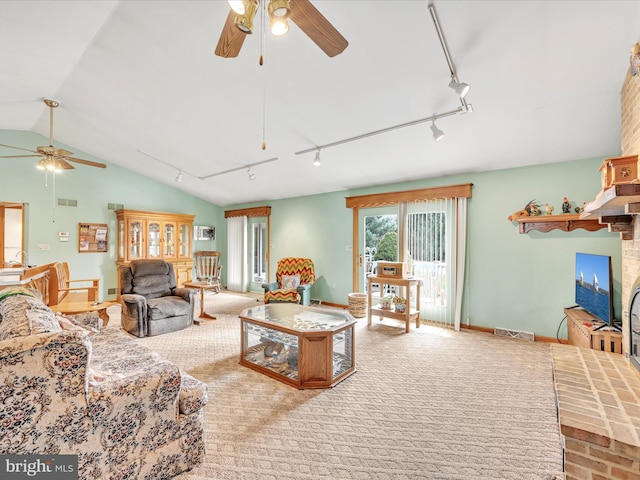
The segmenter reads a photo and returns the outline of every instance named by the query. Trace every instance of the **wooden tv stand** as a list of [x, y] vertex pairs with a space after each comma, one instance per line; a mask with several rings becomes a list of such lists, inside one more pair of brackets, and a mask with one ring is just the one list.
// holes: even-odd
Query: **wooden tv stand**
[[565, 308], [564, 311], [567, 317], [567, 323], [568, 343], [575, 346], [615, 353], [622, 353], [622, 333], [610, 327], [605, 327], [596, 331], [596, 329], [606, 324], [581, 308], [577, 307], [573, 308]]

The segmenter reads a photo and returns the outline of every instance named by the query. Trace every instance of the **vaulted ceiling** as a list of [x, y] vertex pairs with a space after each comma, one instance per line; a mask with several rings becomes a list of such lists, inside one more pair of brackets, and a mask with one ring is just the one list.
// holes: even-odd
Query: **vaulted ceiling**
[[[61, 102], [55, 113], [54, 140], [112, 164], [118, 165], [222, 206], [342, 190], [452, 174], [611, 155], [620, 152], [620, 90], [629, 65], [629, 51], [640, 35], [640, 1], [434, 1], [435, 10], [459, 80], [472, 85], [466, 100], [474, 112], [451, 115], [436, 122], [446, 137], [434, 142], [428, 117], [460, 108], [461, 102], [449, 86], [450, 71], [426, 1], [311, 0], [313, 4], [350, 43], [344, 52], [330, 59], [294, 23], [285, 37], [264, 36], [264, 66], [258, 64], [263, 37], [258, 14], [254, 34], [247, 38], [237, 58], [222, 58], [213, 54], [229, 10], [226, 1], [135, 1], [4, 1], [0, 4], [0, 129], [32, 131], [49, 137], [49, 115], [42, 97], [51, 97]], [[295, 153], [333, 143], [339, 144], [320, 150], [321, 167], [311, 165], [316, 152]], [[250, 181], [245, 166], [275, 159], [251, 168], [256, 178]], [[17, 153], [0, 147], [0, 156]], [[183, 171], [183, 182], [174, 182], [179, 170]], [[216, 176], [210, 175], [235, 169], [239, 170]]]

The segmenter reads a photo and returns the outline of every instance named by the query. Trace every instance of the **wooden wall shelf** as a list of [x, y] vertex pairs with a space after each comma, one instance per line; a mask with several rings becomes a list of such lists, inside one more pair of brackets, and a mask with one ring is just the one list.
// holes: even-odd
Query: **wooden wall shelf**
[[523, 234], [536, 230], [545, 233], [556, 229], [564, 231], [571, 231], [580, 228], [590, 231], [597, 231], [608, 226], [600, 222], [598, 217], [583, 219], [579, 214], [563, 214], [561, 215], [547, 215], [520, 217], [516, 219], [519, 225], [519, 232]]
[[633, 221], [634, 215], [640, 214], [640, 184], [621, 184], [612, 186], [605, 190], [600, 192], [594, 201], [589, 203], [585, 207], [584, 212], [580, 215], [580, 219], [598, 219], [600, 223], [607, 225], [610, 232], [619, 232], [623, 240], [633, 240]]

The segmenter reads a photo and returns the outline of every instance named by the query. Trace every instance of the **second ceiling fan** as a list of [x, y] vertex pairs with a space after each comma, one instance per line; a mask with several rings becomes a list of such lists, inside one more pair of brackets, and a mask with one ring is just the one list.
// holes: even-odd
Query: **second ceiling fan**
[[2, 155], [0, 158], [41, 158], [36, 166], [40, 169], [55, 172], [60, 172], [63, 170], [76, 168], [69, 162], [80, 164], [101, 168], [106, 168], [105, 164], [73, 157], [73, 152], [57, 148], [53, 146], [53, 110], [59, 106], [59, 102], [46, 98], [42, 100], [49, 108], [49, 146], [38, 146], [36, 150], [32, 150], [14, 146], [0, 144], [0, 147], [15, 149], [30, 152], [30, 155]]
[[[261, 0], [269, 2], [267, 7], [272, 33], [276, 35], [282, 35], [288, 31], [288, 19], [293, 22], [320, 48], [330, 57], [340, 54], [348, 46], [348, 42], [328, 20], [307, 0]], [[220, 36], [215, 52], [218, 56], [228, 58], [238, 56], [246, 36], [253, 32], [253, 21], [260, 4], [260, 0], [229, 0], [228, 2], [231, 8]]]

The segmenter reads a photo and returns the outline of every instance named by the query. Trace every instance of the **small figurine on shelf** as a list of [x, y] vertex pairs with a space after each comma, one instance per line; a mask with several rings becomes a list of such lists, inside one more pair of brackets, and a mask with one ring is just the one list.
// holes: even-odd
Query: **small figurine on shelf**
[[537, 204], [532, 204], [530, 208], [530, 215], [533, 216], [537, 216], [541, 215], [541, 210]]
[[581, 207], [580, 206], [576, 206], [575, 209], [575, 213], [579, 213], [578, 214], [583, 212], [586, 204], [588, 202], [584, 201]]
[[508, 217], [508, 221], [513, 221], [518, 218], [533, 215], [538, 215], [539, 213], [533, 213], [534, 209], [539, 212], [539, 207], [535, 199], [528, 202], [523, 209], [515, 212]]
[[552, 215], [553, 213], [554, 207], [549, 205], [547, 202], [545, 205], [545, 211], [546, 215]]
[[571, 205], [566, 196], [563, 198], [562, 209], [562, 213], [565, 214], [569, 214], [571, 209]]

